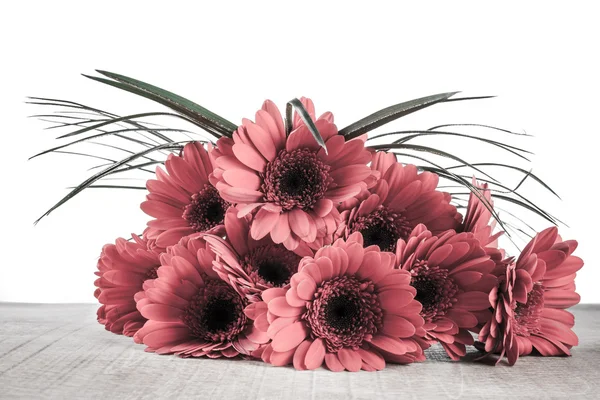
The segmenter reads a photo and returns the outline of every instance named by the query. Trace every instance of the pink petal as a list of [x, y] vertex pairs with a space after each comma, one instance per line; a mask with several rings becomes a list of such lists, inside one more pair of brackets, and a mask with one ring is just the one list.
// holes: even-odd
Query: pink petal
[[271, 231], [271, 238], [273, 242], [278, 244], [284, 242], [289, 236], [291, 231], [290, 230], [289, 221], [288, 223], [289, 213], [281, 213], [277, 222]]
[[258, 240], [269, 234], [279, 220], [279, 214], [267, 211], [262, 207], [255, 216], [251, 226], [251, 234], [253, 239]]
[[395, 289], [391, 290], [387, 290], [380, 292], [378, 296], [382, 309], [390, 313], [394, 313], [401, 312], [403, 308], [413, 301], [414, 295], [410, 291], [406, 290], [398, 290]]
[[274, 350], [272, 353], [270, 357], [270, 363], [275, 366], [284, 366], [289, 364], [292, 363], [295, 351], [295, 349], [291, 349], [285, 352], [278, 352]]
[[352, 185], [350, 186], [346, 186], [329, 190], [326, 192], [325, 197], [331, 200], [336, 203], [342, 202], [358, 194], [361, 190], [361, 185]]
[[268, 308], [270, 312], [277, 316], [284, 317], [293, 317], [301, 315], [304, 311], [304, 307], [293, 307], [288, 304], [285, 297], [278, 297], [268, 302]]
[[152, 320], [159, 322], [180, 322], [181, 320], [182, 310], [177, 308], [166, 305], [160, 304], [150, 304], [143, 307], [140, 311], [143, 317], [147, 319]]
[[264, 204], [265, 203], [252, 203], [237, 207], [238, 211], [237, 216], [238, 218], [242, 218], [253, 211], [256, 208]]
[[268, 303], [278, 297], [280, 297], [285, 296], [287, 289], [281, 288], [271, 288], [263, 291], [261, 296], [264, 302]]
[[490, 307], [489, 296], [487, 293], [481, 292], [465, 292], [457, 295], [457, 303], [455, 303], [455, 307], [460, 307], [464, 309], [469, 311], [473, 311], [484, 310]]
[[295, 208], [289, 212], [289, 223], [292, 230], [297, 235], [302, 238], [307, 236], [310, 232], [309, 221], [307, 214], [303, 210]]
[[275, 336], [271, 344], [274, 351], [281, 352], [286, 352], [295, 348], [301, 343], [302, 343], [309, 333], [309, 329], [306, 327], [305, 323], [301, 321], [296, 322], [287, 326], [279, 331]]
[[262, 172], [267, 164], [266, 160], [252, 147], [246, 144], [241, 143], [237, 143], [233, 145], [233, 151], [235, 155], [242, 163], [258, 172]]
[[371, 349], [367, 350], [360, 348], [362, 349], [358, 349], [358, 353], [361, 357], [363, 361], [372, 367], [376, 370], [381, 370], [385, 368], [385, 361], [383, 357], [378, 353]]
[[365, 165], [357, 165], [355, 164], [342, 167], [330, 173], [330, 175], [338, 185], [342, 186], [355, 184], [364, 180], [371, 174], [370, 168]]
[[325, 361], [327, 368], [333, 372], [340, 372], [345, 370], [345, 368], [340, 361], [336, 353], [326, 353], [325, 356]]
[[371, 343], [380, 349], [387, 352], [397, 355], [404, 355], [407, 351], [407, 346], [400, 340], [396, 338], [385, 335], [377, 334], [379, 335], [374, 336]]
[[267, 161], [271, 161], [276, 158], [277, 152], [274, 141], [271, 134], [263, 130], [260, 126], [253, 123], [249, 122], [244, 125], [247, 131], [248, 135], [252, 141], [252, 143]]
[[322, 338], [318, 338], [311, 344], [306, 354], [305, 361], [306, 369], [311, 370], [315, 369], [321, 366], [324, 360], [326, 351], [325, 346]]
[[313, 211], [320, 217], [324, 217], [330, 213], [332, 208], [333, 208], [333, 203], [331, 200], [327, 199], [319, 199], [315, 204], [313, 208]]
[[263, 200], [263, 194], [258, 191], [236, 187], [224, 187], [219, 189], [220, 195], [226, 200], [233, 203], [244, 203], [244, 204], [257, 202]]
[[305, 340], [298, 346], [295, 352], [293, 359], [293, 365], [295, 369], [300, 370], [305, 370], [306, 366], [304, 363], [305, 358], [309, 348], [312, 343], [310, 340]]
[[237, 169], [228, 169], [223, 172], [223, 177], [226, 182], [233, 187], [237, 187], [254, 190], [259, 190], [262, 182], [259, 176], [255, 173], [247, 170]]
[[382, 332], [391, 336], [402, 338], [407, 338], [412, 336], [415, 334], [416, 330], [413, 324], [407, 320], [399, 316], [391, 314], [386, 314], [384, 315]]
[[362, 365], [362, 360], [359, 354], [352, 350], [346, 348], [342, 348], [337, 353], [339, 360], [344, 367], [349, 371], [356, 372], [360, 370]]

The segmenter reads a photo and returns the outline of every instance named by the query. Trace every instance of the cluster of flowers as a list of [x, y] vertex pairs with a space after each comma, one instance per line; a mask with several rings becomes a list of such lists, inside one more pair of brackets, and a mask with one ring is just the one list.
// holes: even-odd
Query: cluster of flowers
[[490, 191], [485, 184], [476, 184], [481, 193], [471, 195], [464, 218], [450, 202], [450, 194], [437, 190], [438, 176], [397, 161], [395, 154], [365, 149], [366, 135], [347, 141], [339, 134], [330, 112], [316, 118], [312, 101], [301, 99], [327, 146], [321, 148], [299, 115], [294, 115], [292, 133], [286, 136], [283, 119], [275, 104], [267, 100], [256, 114], [254, 122], [245, 119], [232, 138], [220, 138], [215, 146], [189, 142], [179, 155], [171, 154], [147, 186], [147, 199], [140, 206], [151, 218], [143, 235], [104, 246], [98, 264], [95, 296], [99, 300], [98, 320], [108, 331], [129, 336], [152, 352], [190, 357], [251, 357], [278, 366], [291, 364], [300, 371], [324, 366], [333, 371], [382, 370], [387, 362], [404, 364], [425, 360], [425, 349], [438, 342], [454, 361], [466, 355], [466, 345], [477, 345], [484, 356], [506, 357], [511, 365], [521, 356], [536, 352], [544, 356], [568, 355], [579, 340], [573, 332], [574, 318], [566, 309], [580, 302], [573, 280], [584, 262], [572, 254], [578, 243], [562, 240], [554, 227], [537, 234], [518, 258], [507, 258], [498, 245]]

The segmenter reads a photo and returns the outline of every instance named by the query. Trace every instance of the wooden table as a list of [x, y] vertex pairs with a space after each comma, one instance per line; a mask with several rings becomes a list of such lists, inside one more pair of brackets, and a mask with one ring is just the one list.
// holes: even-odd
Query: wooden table
[[[335, 373], [324, 370], [298, 372], [290, 368], [277, 368], [259, 362], [198, 359], [184, 359], [147, 353], [129, 338], [108, 333], [95, 320], [95, 304], [63, 304], [59, 305], [0, 303], [0, 399], [128, 399], [189, 398], [212, 399], [352, 399], [483, 398], [600, 398], [600, 305], [581, 305], [573, 309], [576, 319], [575, 330], [580, 339], [580, 346], [573, 350], [573, 356], [554, 358], [524, 357], [513, 367], [502, 365], [495, 367], [472, 361], [451, 362], [438, 346], [427, 351], [428, 362], [404, 366], [390, 365], [381, 372]], [[472, 359], [476, 356], [474, 351], [467, 356]]]

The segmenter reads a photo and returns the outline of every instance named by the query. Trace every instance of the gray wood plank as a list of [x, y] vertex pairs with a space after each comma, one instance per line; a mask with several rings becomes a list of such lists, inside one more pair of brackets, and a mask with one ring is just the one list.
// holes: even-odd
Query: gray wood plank
[[451, 362], [438, 346], [428, 350], [429, 361], [407, 366], [389, 366], [382, 372], [334, 373], [324, 370], [298, 372], [290, 368], [276, 368], [259, 362], [197, 359], [182, 359], [171, 356], [160, 356], [144, 352], [143, 346], [134, 344], [131, 339], [106, 332], [95, 320], [95, 305], [85, 304], [65, 305], [0, 303], [0, 399], [104, 399], [108, 398], [135, 399], [169, 398], [246, 399], [313, 398], [339, 399], [480, 398], [599, 398], [600, 305], [581, 305], [573, 309], [576, 319], [575, 330], [580, 339], [580, 346], [573, 350], [573, 357], [548, 358], [524, 357], [513, 367], [502, 366], [494, 367], [474, 362]]

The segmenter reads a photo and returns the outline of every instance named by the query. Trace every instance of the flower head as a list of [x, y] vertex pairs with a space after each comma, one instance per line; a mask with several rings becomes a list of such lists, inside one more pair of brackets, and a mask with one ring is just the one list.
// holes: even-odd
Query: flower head
[[490, 302], [494, 309], [495, 318], [489, 321], [480, 331], [479, 339], [487, 353], [500, 353], [499, 362], [506, 353], [510, 366], [515, 363], [519, 356], [528, 355], [535, 349], [540, 354], [544, 356], [570, 355], [570, 349], [578, 343], [578, 338], [571, 329], [574, 324], [574, 316], [565, 309], [579, 303], [580, 297], [575, 291], [575, 274], [583, 265], [583, 261], [578, 257], [572, 255], [577, 246], [577, 241], [562, 241], [555, 226], [540, 232], [524, 249], [516, 262], [508, 266], [498, 288], [494, 289], [490, 294]]
[[423, 225], [418, 225], [413, 231], [407, 241], [399, 240], [396, 251], [398, 267], [411, 273], [411, 284], [416, 290], [416, 298], [422, 305], [421, 315], [425, 321], [424, 328], [426, 332], [424, 339], [431, 343], [438, 341], [452, 359], [458, 359], [466, 354], [466, 344], [473, 345], [473, 339], [469, 331], [486, 322], [490, 318], [488, 294], [497, 285], [497, 279], [492, 273], [495, 263], [481, 246], [472, 233], [457, 233], [451, 230], [434, 237]]
[[399, 239], [406, 239], [418, 224], [424, 224], [432, 233], [437, 234], [450, 229], [455, 229], [459, 226], [461, 218], [455, 207], [450, 204], [450, 194], [435, 190], [438, 183], [438, 175], [428, 172], [419, 173], [414, 165], [403, 165], [397, 161], [393, 153], [378, 152], [374, 155], [371, 167], [381, 178], [374, 186], [342, 204], [342, 221], [336, 233], [337, 237], [347, 237], [354, 232], [361, 232], [366, 245], [378, 245], [382, 251], [395, 251], [396, 244]]
[[162, 255], [157, 279], [144, 283], [144, 292], [136, 296], [137, 306], [141, 314], [148, 320], [135, 336], [136, 342], [147, 345], [147, 350], [161, 354], [175, 354], [185, 357], [197, 357], [206, 356], [212, 358], [248, 355], [268, 341], [267, 335], [253, 327], [253, 321], [244, 313], [250, 301], [237, 292], [213, 271], [212, 264], [215, 256], [202, 238], [202, 234], [195, 234], [184, 238]]
[[209, 182], [208, 176], [212, 173], [213, 167], [208, 153], [202, 144], [198, 142], [193, 142], [185, 145], [180, 156], [170, 154], [165, 162], [166, 173], [160, 167], [156, 169], [156, 179], [147, 181], [146, 185], [149, 192], [147, 199], [141, 205], [142, 210], [155, 219], [148, 222], [147, 238], [156, 240], [157, 245], [165, 248], [170, 245], [177, 243], [182, 237], [198, 232], [217, 232], [222, 229], [225, 212], [229, 208], [229, 203], [221, 198], [217, 190]]
[[302, 256], [313, 256], [313, 251], [303, 242], [293, 251], [287, 249], [281, 244], [275, 244], [268, 235], [259, 240], [253, 239], [250, 233], [250, 216], [239, 218], [237, 216], [238, 210], [232, 207], [225, 216], [225, 229], [227, 240], [211, 235], [206, 235], [205, 239], [217, 256], [214, 262], [214, 269], [224, 281], [228, 282], [241, 294], [260, 301], [260, 295], [264, 290], [274, 287], [282, 287], [289, 284], [291, 276], [296, 273]]
[[306, 257], [302, 260], [299, 271], [292, 276], [290, 285], [285, 288], [271, 288], [262, 293], [266, 310], [256, 318], [255, 325], [266, 332], [272, 342], [257, 352], [263, 360], [275, 365], [293, 364], [296, 369], [315, 369], [322, 365], [334, 371], [380, 370], [384, 368], [386, 362], [407, 363], [424, 359], [422, 348], [412, 336], [424, 333], [421, 328], [423, 320], [419, 315], [422, 306], [414, 300], [415, 290], [410, 285], [410, 274], [405, 271], [394, 269], [394, 257], [392, 253], [381, 252], [375, 247], [363, 248], [362, 237], [358, 233], [351, 236], [346, 242], [340, 239], [330, 246], [318, 250], [314, 257]]
[[327, 152], [318, 144], [305, 124], [296, 115], [292, 132], [286, 137], [281, 114], [273, 102], [267, 100], [256, 114], [256, 122], [245, 119], [231, 139], [225, 138], [220, 139], [214, 152], [215, 168], [211, 180], [225, 201], [237, 204], [240, 218], [258, 208], [251, 226], [251, 236], [257, 241], [269, 234], [274, 243], [281, 243], [290, 250], [294, 250], [303, 242], [312, 243], [318, 238], [333, 234], [339, 221], [339, 214], [335, 205], [359, 193], [366, 185], [365, 180], [372, 174], [367, 165], [372, 155], [365, 149], [363, 137], [346, 142], [343, 136], [339, 135], [331, 113], [327, 113], [316, 119], [312, 101], [303, 98], [302, 102], [309, 113], [326, 144]]
[[151, 242], [134, 234], [132, 242], [119, 237], [114, 244], [108, 244], [104, 246], [97, 264], [98, 271], [95, 273], [98, 277], [95, 282], [96, 290], [94, 295], [102, 305], [97, 312], [98, 321], [108, 330], [114, 333], [132, 336], [141, 328], [146, 320], [136, 308], [134, 297], [142, 288], [144, 281], [156, 278], [157, 269], [160, 265], [159, 257], [160, 251], [155, 248], [151, 249]]

